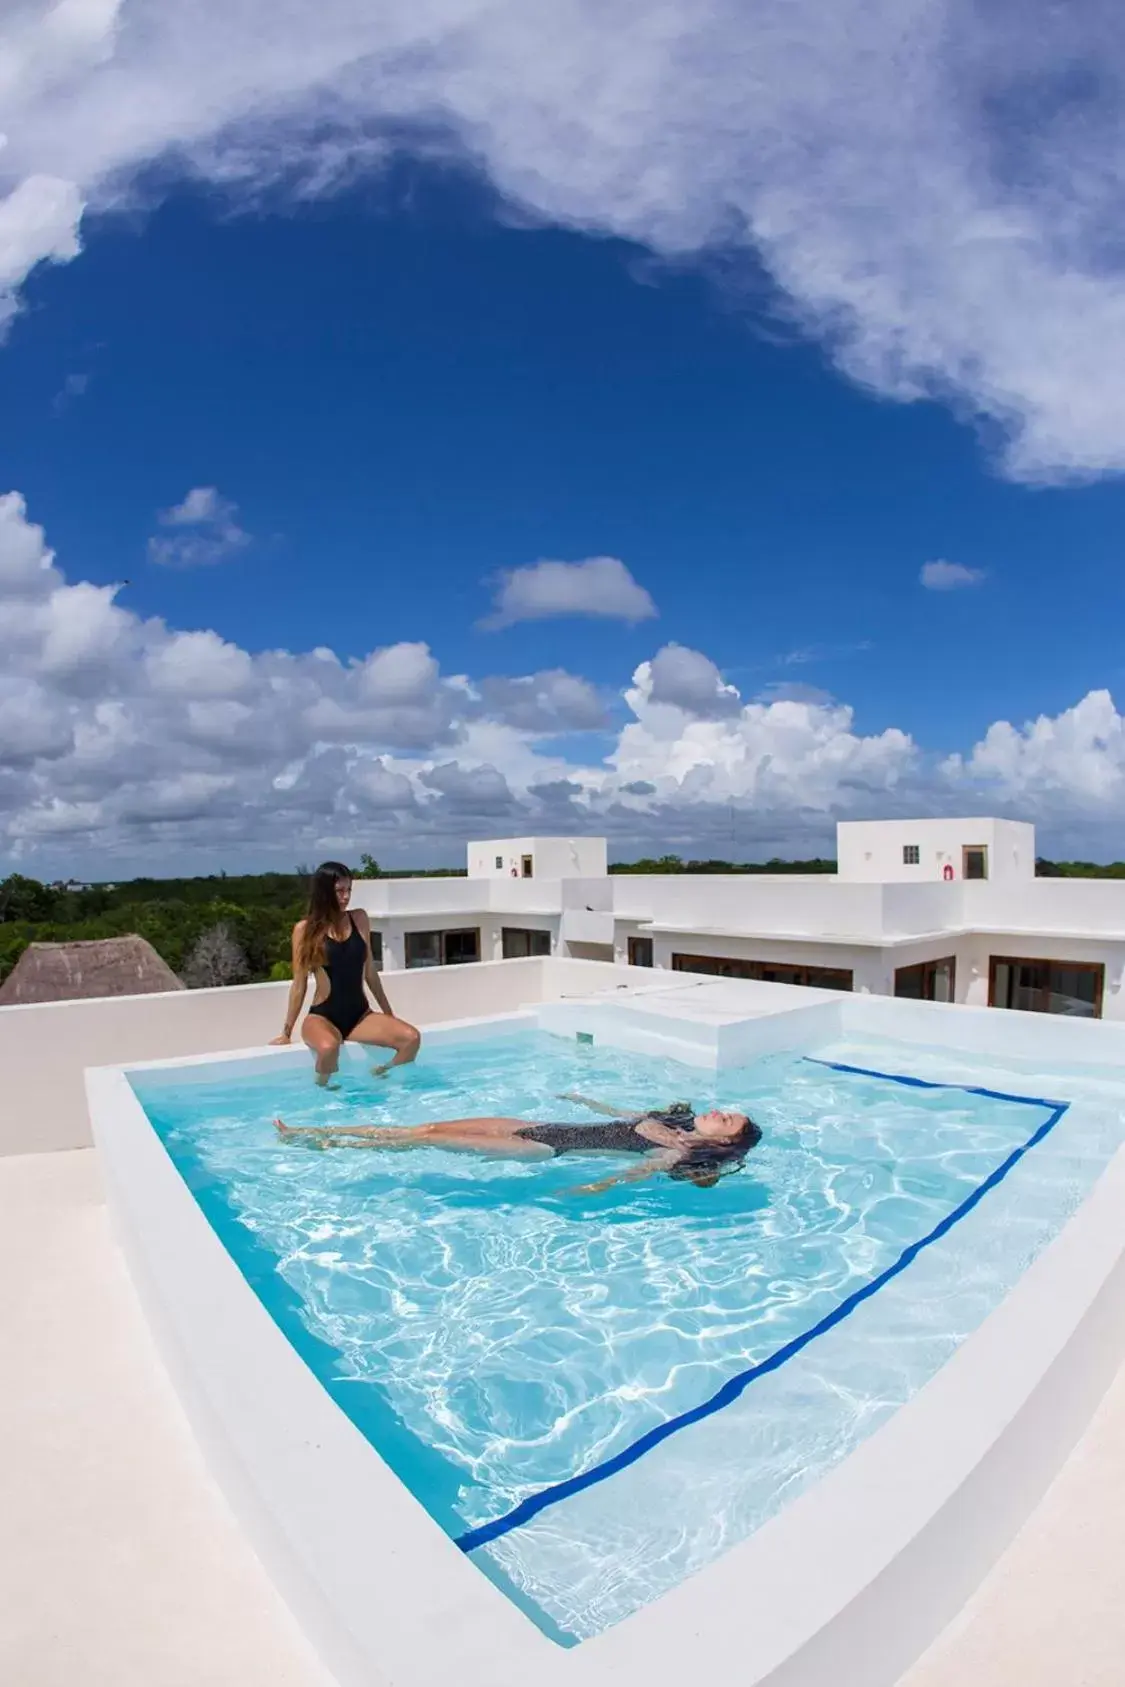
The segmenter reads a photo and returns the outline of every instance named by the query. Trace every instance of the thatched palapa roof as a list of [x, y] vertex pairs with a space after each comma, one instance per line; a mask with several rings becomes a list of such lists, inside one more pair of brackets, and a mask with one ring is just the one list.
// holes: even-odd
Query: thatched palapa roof
[[135, 934], [112, 938], [69, 942], [32, 942], [0, 987], [0, 1006], [51, 1002], [69, 999], [113, 997], [180, 990], [186, 987], [146, 940]]

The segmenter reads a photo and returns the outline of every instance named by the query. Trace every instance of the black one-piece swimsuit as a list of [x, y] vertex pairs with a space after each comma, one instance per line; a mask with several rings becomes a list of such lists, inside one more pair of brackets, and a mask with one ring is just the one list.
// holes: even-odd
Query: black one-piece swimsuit
[[346, 1039], [360, 1022], [371, 1012], [364, 990], [364, 978], [368, 945], [349, 914], [351, 930], [346, 940], [337, 940], [328, 935], [325, 940], [324, 968], [330, 991], [323, 1001], [310, 1007], [309, 1013], [323, 1017], [337, 1029], [342, 1039]]
[[556, 1157], [568, 1153], [612, 1152], [650, 1154], [661, 1146], [641, 1133], [638, 1128], [646, 1119], [688, 1132], [694, 1117], [689, 1109], [678, 1108], [664, 1113], [651, 1113], [630, 1118], [615, 1119], [609, 1122], [583, 1123], [562, 1122], [526, 1125], [516, 1133], [523, 1139], [536, 1142], [550, 1148]]

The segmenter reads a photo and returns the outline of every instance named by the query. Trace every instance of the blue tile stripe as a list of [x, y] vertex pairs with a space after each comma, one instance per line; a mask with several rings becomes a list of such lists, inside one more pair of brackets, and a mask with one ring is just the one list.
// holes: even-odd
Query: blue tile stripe
[[853, 1293], [815, 1324], [758, 1363], [733, 1376], [707, 1400], [647, 1432], [621, 1452], [574, 1477], [552, 1485], [528, 1497], [508, 1513], [458, 1536], [455, 1543], [468, 1554], [522, 1527], [546, 1509], [604, 1481], [633, 1464], [675, 1434], [719, 1412], [738, 1399], [753, 1382], [777, 1370], [842, 1321], [909, 1267], [923, 1251], [943, 1238], [1010, 1174], [1014, 1167], [1053, 1130], [1067, 1111], [1069, 1103], [1004, 1093], [987, 1088], [933, 1081], [806, 1057], [811, 1063], [836, 1071], [926, 1090], [955, 1090], [990, 1099], [1048, 1109], [1048, 1116], [1026, 1141], [1009, 1154], [969, 1195], [927, 1234], [907, 1247], [888, 1268]]

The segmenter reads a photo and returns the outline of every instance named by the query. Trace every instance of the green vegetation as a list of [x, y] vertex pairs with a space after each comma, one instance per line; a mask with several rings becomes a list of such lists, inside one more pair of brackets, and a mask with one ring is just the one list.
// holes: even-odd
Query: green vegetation
[[[287, 979], [292, 926], [304, 911], [309, 869], [300, 867], [290, 874], [230, 875], [174, 879], [142, 878], [119, 884], [72, 888], [44, 884], [16, 873], [0, 882], [0, 981], [6, 977], [29, 943], [89, 940], [135, 933], [145, 938], [175, 972], [189, 982]], [[386, 871], [364, 855], [359, 877], [464, 876], [464, 870]]]
[[222, 926], [240, 952], [244, 967], [235, 967], [244, 978], [268, 979], [275, 964], [287, 961], [292, 926], [304, 906], [304, 881], [295, 874], [267, 874], [251, 876], [161, 880], [141, 879], [118, 885], [74, 889], [46, 886], [17, 874], [0, 883], [0, 979], [8, 974], [29, 942], [87, 940], [137, 933], [145, 938], [178, 975], [184, 974], [200, 941]]
[[787, 874], [835, 874], [836, 861], [819, 858], [801, 861], [789, 861], [773, 858], [763, 863], [734, 863], [722, 860], [684, 860], [673, 854], [656, 859], [646, 858], [634, 862], [610, 864], [610, 874], [733, 874], [764, 875]]
[[1040, 857], [1036, 863], [1036, 875], [1042, 877], [1071, 877], [1105, 879], [1125, 879], [1125, 862], [1117, 862], [1106, 864], [1098, 864], [1081, 861], [1055, 862]]

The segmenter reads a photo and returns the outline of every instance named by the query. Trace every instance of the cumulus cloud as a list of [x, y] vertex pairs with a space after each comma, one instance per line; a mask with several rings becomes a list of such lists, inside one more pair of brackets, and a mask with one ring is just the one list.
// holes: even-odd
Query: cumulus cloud
[[671, 642], [662, 648], [640, 673], [639, 683], [650, 704], [666, 704], [685, 713], [703, 718], [717, 718], [739, 712], [741, 696], [735, 687], [725, 684], [715, 664], [702, 653]]
[[570, 0], [556, 7], [464, 0], [293, 0], [280, 12], [271, 0], [194, 0], [190, 6], [135, 0], [33, 0], [0, 20], [0, 101], [8, 143], [0, 157], [0, 312], [10, 316], [16, 288], [37, 262], [74, 257], [83, 204], [97, 213], [153, 194], [152, 161], [173, 162], [252, 200], [264, 189], [321, 194], [376, 168], [403, 146], [470, 162], [520, 214], [637, 241], [659, 256], [723, 253], [725, 278], [771, 274], [781, 315], [820, 343], [850, 378], [898, 401], [937, 397], [986, 425], [1007, 474], [1031, 481], [1125, 470], [1125, 259], [1115, 238], [1125, 167], [1125, 41], [1116, 0], [1033, 8], [1006, 0], [984, 7], [960, 0], [774, 0]]
[[623, 562], [614, 557], [596, 557], [575, 563], [547, 560], [501, 574], [493, 612], [480, 624], [487, 629], [501, 629], [520, 622], [567, 617], [605, 618], [634, 623], [657, 616], [657, 610], [649, 593], [635, 580]]
[[922, 587], [932, 591], [954, 591], [979, 585], [986, 577], [984, 571], [953, 562], [939, 559], [925, 563], [920, 571], [919, 580]]
[[596, 688], [587, 681], [562, 669], [553, 669], [528, 676], [484, 678], [479, 687], [485, 712], [526, 732], [547, 734], [601, 729], [608, 725], [607, 710]]
[[1056, 717], [1041, 716], [1018, 727], [1006, 721], [994, 722], [966, 759], [954, 754], [945, 765], [951, 781], [997, 792], [1005, 802], [1018, 801], [1040, 809], [1060, 799], [1080, 803], [1087, 812], [1116, 808], [1125, 796], [1125, 724], [1108, 691], [1098, 689]]
[[214, 565], [245, 549], [251, 538], [239, 524], [237, 506], [230, 500], [220, 495], [214, 486], [191, 488], [180, 503], [161, 512], [158, 519], [161, 526], [172, 531], [150, 537], [148, 545], [149, 560], [160, 567], [189, 568]]
[[997, 722], [966, 752], [938, 761], [896, 726], [861, 731], [849, 706], [814, 693], [744, 698], [704, 653], [670, 643], [638, 667], [615, 698], [609, 754], [562, 755], [557, 742], [567, 731], [606, 730], [606, 693], [563, 669], [481, 679], [445, 672], [428, 644], [406, 641], [345, 662], [329, 650], [249, 652], [209, 629], [178, 629], [120, 606], [114, 588], [69, 581], [21, 498], [0, 496], [0, 862], [51, 876], [266, 865], [369, 849], [387, 861], [415, 864], [457, 861], [466, 836], [539, 830], [605, 833], [619, 851], [727, 855], [813, 852], [830, 849], [835, 818], [987, 808], [1037, 819], [1049, 840], [1073, 838], [1072, 853], [1117, 851], [1125, 814], [1125, 723], [1107, 692], [1095, 692], [1061, 715], [1019, 725]]

